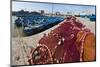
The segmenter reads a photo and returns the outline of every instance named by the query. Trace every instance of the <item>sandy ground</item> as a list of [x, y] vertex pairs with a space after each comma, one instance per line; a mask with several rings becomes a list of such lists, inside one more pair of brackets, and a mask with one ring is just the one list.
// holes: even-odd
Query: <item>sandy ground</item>
[[[29, 55], [31, 47], [32, 48], [36, 48], [34, 47], [38, 46], [38, 42], [43, 36], [45, 32], [46, 34], [49, 33], [49, 32], [59, 26], [57, 25], [47, 30], [37, 34], [30, 36], [26, 37], [22, 37], [22, 35], [23, 35], [21, 31], [22, 29], [21, 28], [19, 29], [15, 28], [15, 30], [13, 25], [12, 28], [12, 37], [13, 35], [12, 40], [12, 48], [11, 49], [12, 53], [11, 57], [12, 55], [12, 65], [27, 65], [27, 59], [28, 61], [27, 56]], [[91, 29], [92, 32], [95, 33], [95, 22], [91, 22], [87, 19], [82, 18], [78, 17], [79, 20], [83, 22], [81, 23], [83, 23], [90, 29]]]
[[93, 32], [95, 35], [95, 26], [96, 24], [95, 23], [97, 22], [91, 21], [87, 18], [82, 18], [78, 17], [79, 20], [85, 25], [86, 25], [86, 27], [90, 29], [92, 33]]

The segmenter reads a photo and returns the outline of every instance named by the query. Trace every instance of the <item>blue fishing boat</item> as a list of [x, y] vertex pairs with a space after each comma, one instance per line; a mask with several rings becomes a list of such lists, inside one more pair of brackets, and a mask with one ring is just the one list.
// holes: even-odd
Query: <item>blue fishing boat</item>
[[21, 27], [22, 25], [23, 29], [23, 32], [28, 36], [38, 33], [50, 28], [64, 20], [64, 18], [62, 17], [58, 17], [46, 16], [38, 15], [35, 15], [31, 16], [23, 16], [19, 18], [19, 16], [17, 20], [15, 20], [15, 25], [19, 27], [20, 26]]

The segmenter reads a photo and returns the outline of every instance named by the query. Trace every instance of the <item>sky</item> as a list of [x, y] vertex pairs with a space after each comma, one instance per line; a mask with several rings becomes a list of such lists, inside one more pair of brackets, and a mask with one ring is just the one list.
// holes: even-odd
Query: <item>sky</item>
[[18, 11], [23, 9], [27, 11], [34, 11], [45, 10], [46, 13], [51, 13], [52, 11], [52, 7], [53, 9], [54, 14], [55, 12], [59, 12], [65, 14], [67, 12], [76, 12], [80, 13], [88, 11], [91, 11], [94, 15], [95, 13], [95, 6], [90, 6], [78, 5], [64, 4], [58, 4], [46, 3], [42, 3], [28, 2], [23, 2], [13, 1], [12, 4], [12, 11]]

